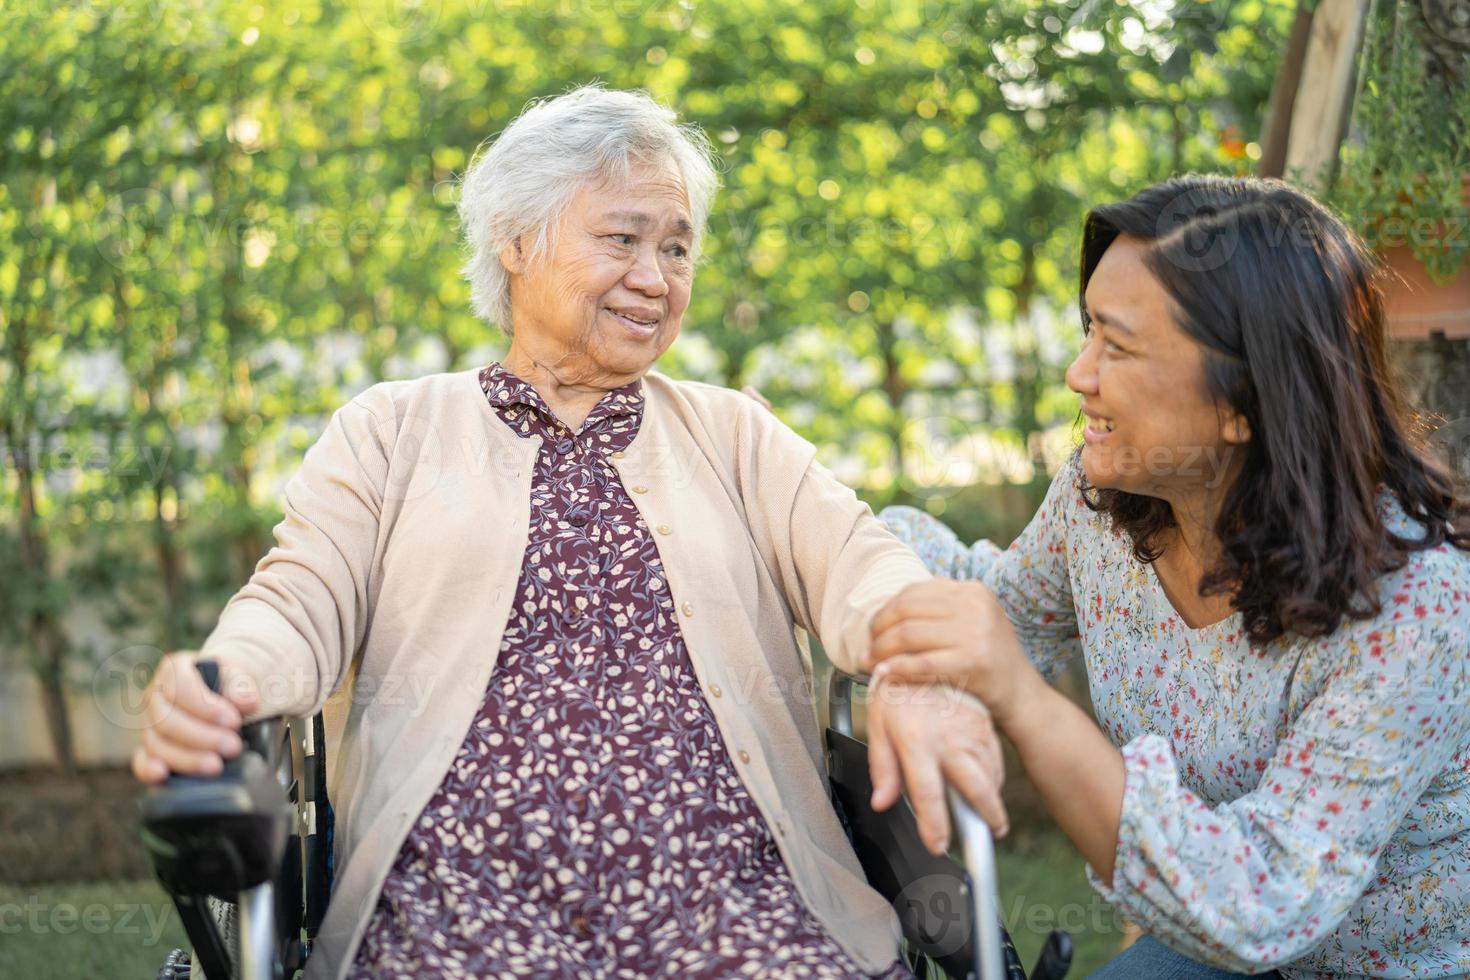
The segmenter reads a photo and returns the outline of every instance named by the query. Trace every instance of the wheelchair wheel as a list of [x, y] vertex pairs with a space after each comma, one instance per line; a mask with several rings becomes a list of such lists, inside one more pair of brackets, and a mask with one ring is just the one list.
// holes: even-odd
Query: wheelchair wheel
[[192, 963], [189, 951], [179, 948], [175, 948], [168, 955], [161, 965], [156, 980], [192, 980]]
[[[217, 980], [233, 980], [238, 973], [239, 963], [238, 910], [236, 904], [208, 897], [207, 902], [210, 913], [215, 922], [229, 961], [230, 977]], [[193, 961], [192, 950], [177, 948], [172, 950], [161, 965], [156, 980], [216, 980], [199, 972], [195, 972], [196, 965]]]

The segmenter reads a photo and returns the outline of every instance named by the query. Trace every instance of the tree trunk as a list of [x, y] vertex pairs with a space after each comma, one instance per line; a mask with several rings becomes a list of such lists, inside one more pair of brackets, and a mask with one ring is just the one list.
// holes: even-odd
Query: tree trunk
[[[65, 636], [43, 599], [25, 613], [25, 635], [36, 656], [33, 665], [43, 690], [43, 706], [57, 762], [64, 773], [70, 775], [76, 772], [76, 760], [69, 713], [66, 703], [65, 666], [68, 650]], [[51, 587], [49, 550], [38, 512], [35, 467], [31, 455], [31, 432], [23, 414], [18, 412], [18, 416], [7, 428], [6, 436], [11, 445], [17, 475], [20, 517], [19, 530], [22, 563], [33, 591], [44, 597]], [[16, 345], [14, 363], [20, 388], [24, 386], [29, 351], [23, 341]]]
[[1283, 178], [1295, 99], [1299, 87], [1311, 32], [1312, 16], [1311, 5], [1305, 0], [1299, 1], [1281, 65], [1273, 87], [1261, 141], [1262, 155], [1257, 166], [1257, 176]]
[[891, 408], [889, 433], [891, 444], [891, 462], [896, 489], [895, 500], [905, 500], [909, 496], [904, 481], [906, 473], [906, 461], [903, 443], [903, 435], [906, 421], [903, 408], [903, 403], [907, 388], [901, 374], [896, 351], [896, 335], [893, 323], [877, 324], [878, 339], [883, 363], [883, 390]]
[[[1037, 407], [1040, 402], [1044, 370], [1041, 360], [1040, 344], [1037, 340], [1035, 301], [1036, 285], [1034, 249], [1028, 248], [1023, 252], [1021, 277], [1015, 288], [1019, 331], [1013, 331], [1013, 351], [1016, 359], [1017, 425], [1026, 443], [1028, 455], [1037, 464], [1037, 437], [1042, 428], [1037, 415]], [[1045, 472], [1044, 464], [1039, 468]]]
[[176, 520], [168, 518], [164, 512], [168, 489], [174, 489], [177, 500], [176, 484], [171, 475], [163, 474], [154, 485], [154, 534], [156, 555], [165, 598], [164, 645], [167, 651], [177, 650], [183, 643], [188, 620], [187, 591], [182, 568], [182, 560], [175, 542]]

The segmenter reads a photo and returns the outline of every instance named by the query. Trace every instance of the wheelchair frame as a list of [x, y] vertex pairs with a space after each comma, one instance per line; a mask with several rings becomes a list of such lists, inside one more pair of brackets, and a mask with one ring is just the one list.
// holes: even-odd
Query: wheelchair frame
[[[267, 719], [244, 727], [244, 751], [217, 778], [173, 777], [144, 796], [142, 834], [159, 878], [176, 904], [193, 948], [172, 950], [160, 969], [159, 980], [198, 980], [202, 973], [211, 980], [291, 980], [305, 964], [329, 901], [333, 874], [333, 813], [326, 790], [324, 729], [321, 714], [309, 719]], [[854, 737], [851, 690], [862, 680], [834, 671], [828, 683], [827, 759], [834, 806], [853, 842], [871, 884], [896, 906], [914, 971], [931, 962], [951, 976], [975, 980], [1028, 980], [999, 919], [994, 844], [988, 825], [951, 787], [946, 791], [962, 863], [928, 854], [919, 839], [915, 817], [906, 802], [878, 815], [868, 805], [866, 745]], [[1071, 962], [1070, 939], [1064, 932], [1053, 932], [1029, 980], [1061, 980]], [[964, 909], [959, 935], [947, 935], [950, 908]], [[212, 689], [219, 687], [215, 665], [203, 661], [198, 666]]]

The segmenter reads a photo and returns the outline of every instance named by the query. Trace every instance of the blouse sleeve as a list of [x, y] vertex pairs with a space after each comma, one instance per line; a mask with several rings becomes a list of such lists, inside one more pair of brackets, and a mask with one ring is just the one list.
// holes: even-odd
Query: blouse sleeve
[[934, 575], [956, 579], [983, 581], [997, 596], [1030, 659], [1048, 680], [1054, 679], [1082, 651], [1068, 565], [1068, 538], [1079, 517], [1078, 467], [1074, 459], [1064, 466], [1053, 481], [1039, 510], [1017, 540], [1004, 552], [987, 539], [965, 546], [952, 530], [928, 514], [911, 507], [888, 507], [878, 515], [898, 537], [917, 553]]
[[1465, 748], [1470, 729], [1470, 686], [1467, 682], [1470, 624], [1453, 612], [1380, 627], [1357, 642], [1349, 637], [1330, 640], [1343, 666], [1298, 716], [1251, 794], [1212, 808], [1182, 784], [1168, 738], [1148, 733], [1125, 745], [1126, 783], [1113, 881], [1106, 887], [1089, 866], [1088, 877], [1108, 900], [1147, 931], [1187, 954], [1232, 971], [1261, 970], [1300, 958], [1330, 934], [1367, 891], [1381, 853], [1432, 781]]

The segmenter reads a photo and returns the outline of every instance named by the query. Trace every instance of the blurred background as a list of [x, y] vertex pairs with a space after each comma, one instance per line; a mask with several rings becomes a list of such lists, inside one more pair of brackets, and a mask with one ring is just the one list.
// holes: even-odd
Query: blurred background
[[[470, 316], [457, 235], [456, 182], [478, 145], [536, 99], [591, 80], [645, 89], [709, 132], [723, 176], [684, 334], [659, 366], [671, 375], [757, 389], [874, 508], [897, 501], [928, 508], [962, 533], [1008, 543], [1031, 516], [1049, 477], [1077, 441], [1076, 403], [1061, 378], [1081, 339], [1076, 305], [1079, 232], [1085, 210], [1182, 171], [1285, 176], [1330, 201], [1385, 259], [1395, 350], [1427, 437], [1463, 468], [1470, 450], [1470, 9], [1466, 0], [825, 0], [339, 0], [3, 0], [0, 4], [0, 937], [0, 976], [150, 976], [181, 933], [136, 847], [128, 759], [142, 723], [137, 695], [163, 652], [197, 645], [268, 547], [283, 485], [333, 409], [375, 381], [480, 366], [504, 353], [504, 337]], [[1008, 917], [1028, 962], [1037, 938], [1061, 924], [1080, 938], [1079, 974], [1117, 950], [1122, 925], [1086, 887], [1079, 862], [1014, 771], [1008, 792], [1017, 827], [1001, 864]]]

